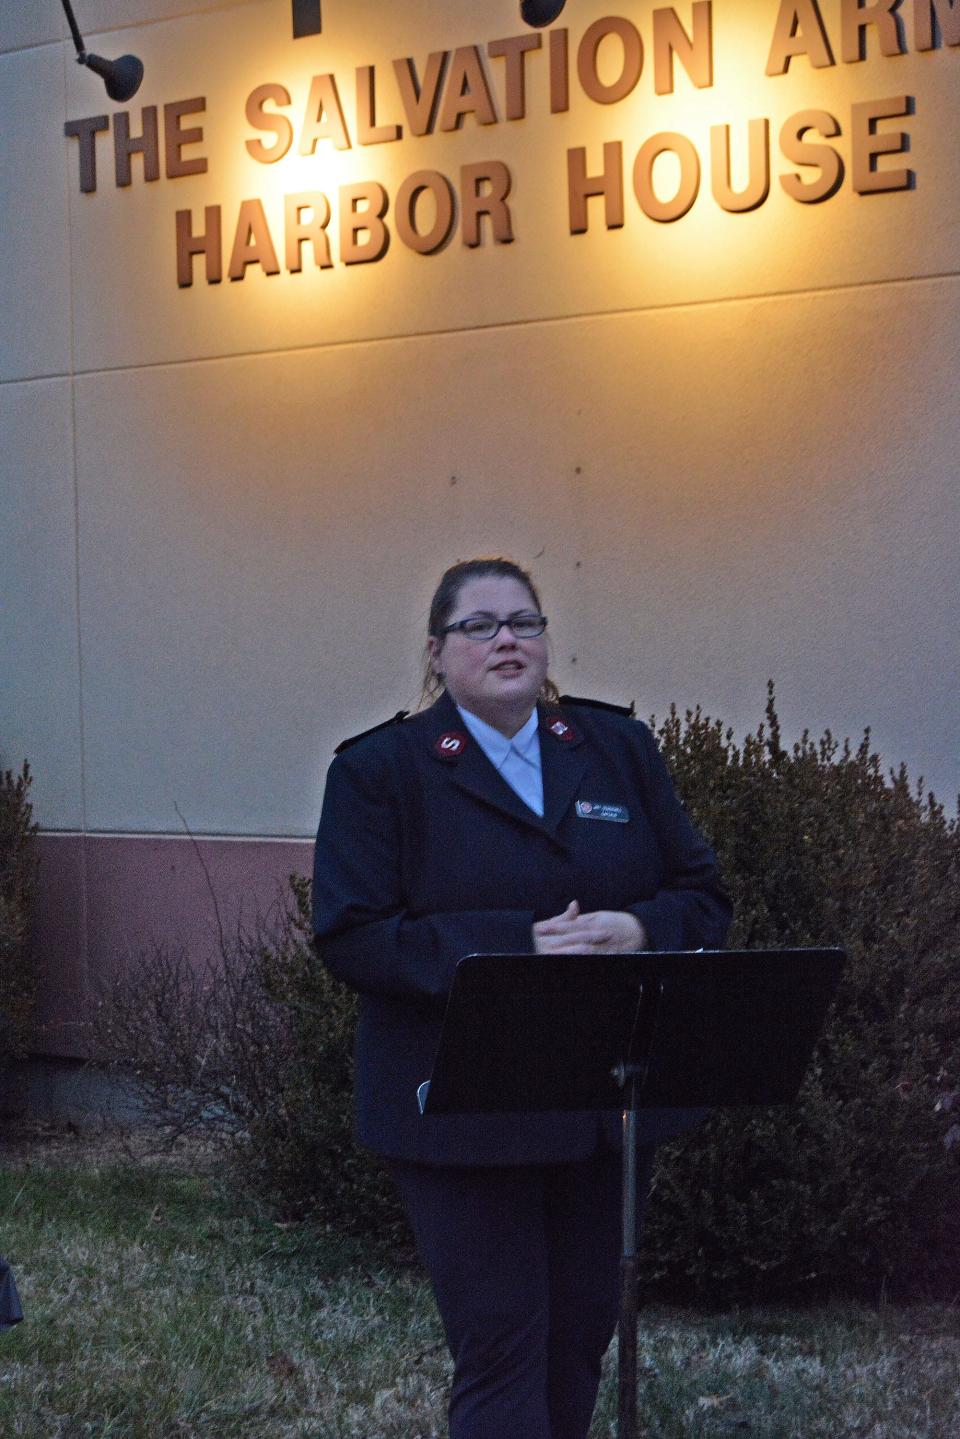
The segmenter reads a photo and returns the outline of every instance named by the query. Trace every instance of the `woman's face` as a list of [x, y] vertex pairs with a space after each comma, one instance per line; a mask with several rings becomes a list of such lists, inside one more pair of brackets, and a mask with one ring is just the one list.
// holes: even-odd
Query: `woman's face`
[[[546, 676], [548, 659], [546, 635], [520, 640], [504, 625], [493, 639], [482, 641], [468, 638], [458, 630], [439, 638], [431, 636], [427, 641], [433, 669], [444, 678], [446, 688], [457, 704], [498, 728], [514, 733], [532, 712]], [[453, 623], [473, 616], [493, 616], [499, 620], [540, 612], [526, 586], [513, 577], [473, 577], [463, 583], [447, 623]]]

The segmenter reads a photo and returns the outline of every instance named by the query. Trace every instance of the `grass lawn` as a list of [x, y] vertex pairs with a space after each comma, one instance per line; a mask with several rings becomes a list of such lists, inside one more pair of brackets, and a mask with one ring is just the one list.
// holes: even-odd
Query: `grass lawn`
[[[448, 1363], [429, 1293], [417, 1270], [365, 1263], [359, 1248], [299, 1227], [280, 1226], [233, 1191], [209, 1162], [125, 1160], [114, 1152], [59, 1145], [0, 1150], [0, 1250], [12, 1261], [27, 1318], [19, 1328], [0, 1334], [0, 1434], [5, 1439], [235, 1439], [346, 1439], [423, 1439], [443, 1435]], [[766, 1439], [953, 1439], [960, 1434], [960, 1312], [953, 1307], [872, 1308], [839, 1306], [801, 1310], [744, 1310], [711, 1315], [658, 1308], [640, 1315], [641, 1429], [648, 1439], [718, 1439], [722, 1436], [762, 1436]], [[615, 1356], [611, 1354], [591, 1439], [615, 1435]]]

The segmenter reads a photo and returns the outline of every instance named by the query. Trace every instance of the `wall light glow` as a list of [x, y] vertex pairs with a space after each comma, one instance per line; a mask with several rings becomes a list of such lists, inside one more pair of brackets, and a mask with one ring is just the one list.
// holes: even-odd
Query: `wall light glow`
[[[923, 54], [897, 50], [873, 9], [864, 12], [863, 58], [853, 58], [849, 34], [786, 35], [774, 16], [762, 25], [750, 0], [643, 8], [611, 16], [603, 0], [580, 0], [565, 25], [490, 37], [477, 33], [486, 13], [461, 8], [438, 19], [431, 4], [410, 4], [414, 36], [392, 11], [374, 37], [356, 16], [313, 43], [292, 43], [265, 8], [253, 7], [231, 28], [205, 96], [198, 65], [191, 80], [182, 79], [183, 53], [170, 52], [166, 83], [181, 86], [137, 111], [67, 122], [80, 156], [81, 191], [125, 190], [112, 210], [123, 229], [138, 225], [186, 295], [182, 312], [207, 288], [219, 315], [229, 303], [252, 320], [274, 313], [296, 333], [307, 303], [343, 334], [374, 329], [388, 311], [406, 325], [429, 311], [436, 326], [523, 317], [554, 305], [569, 313], [684, 302], [807, 285], [829, 255], [833, 274], [861, 273], [865, 238], [912, 200], [917, 133], [934, 109], [920, 90], [945, 89], [960, 33], [946, 32], [933, 65], [924, 32], [913, 35]], [[219, 32], [212, 17], [193, 17], [202, 55]], [[140, 181], [173, 180], [180, 185], [145, 189]], [[163, 85], [163, 67], [152, 57], [150, 74]], [[100, 156], [99, 181], [90, 172], [95, 150]]]

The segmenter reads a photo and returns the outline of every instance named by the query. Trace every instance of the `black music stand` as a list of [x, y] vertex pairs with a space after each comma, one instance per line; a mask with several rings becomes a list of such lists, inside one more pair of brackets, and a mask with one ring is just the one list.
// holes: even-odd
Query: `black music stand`
[[842, 969], [842, 949], [787, 950], [635, 953], [626, 955], [469, 955], [457, 965], [432, 1076], [417, 1091], [422, 1114], [621, 1110], [623, 1127], [623, 1230], [619, 1335], [619, 1439], [636, 1439], [637, 1230], [636, 1205], [637, 1114], [639, 1110], [785, 1104], [796, 1096]]

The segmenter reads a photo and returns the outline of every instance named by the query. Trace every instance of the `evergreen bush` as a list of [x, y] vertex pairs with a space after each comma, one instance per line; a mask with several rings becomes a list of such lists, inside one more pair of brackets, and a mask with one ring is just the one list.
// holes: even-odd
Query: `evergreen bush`
[[797, 1105], [758, 1111], [716, 1112], [699, 1131], [662, 1151], [644, 1244], [649, 1285], [703, 1298], [765, 1298], [827, 1291], [955, 1294], [960, 1283], [960, 1130], [956, 1106], [960, 1061], [960, 828], [902, 769], [887, 778], [867, 734], [856, 751], [827, 732], [818, 743], [806, 733], [789, 750], [783, 746], [771, 685], [764, 724], [738, 748], [730, 731], [699, 713], [671, 711], [657, 736], [680, 793], [694, 819], [715, 844], [736, 905], [729, 947], [844, 945], [848, 966]]
[[9, 770], [0, 771], [0, 1065], [23, 1055], [29, 1045], [35, 998], [35, 975], [28, 951], [28, 919], [36, 872], [34, 837], [36, 828], [32, 820], [32, 808], [28, 798], [31, 781], [29, 766], [25, 762], [19, 775]]

